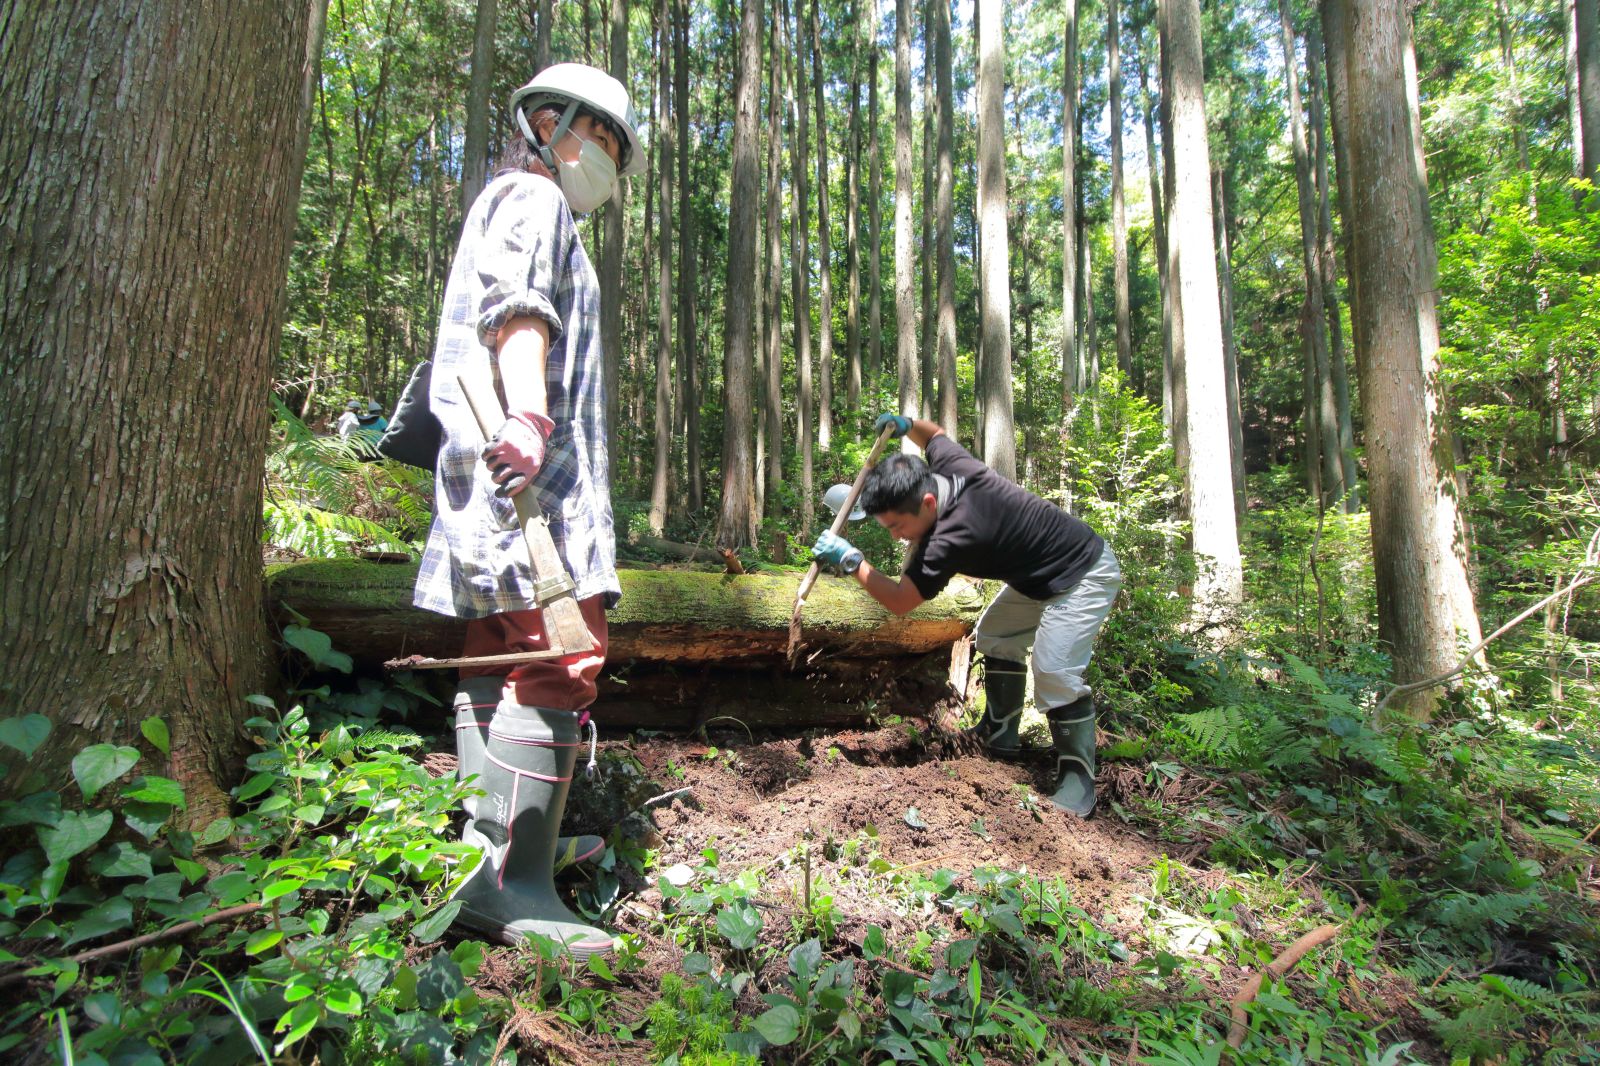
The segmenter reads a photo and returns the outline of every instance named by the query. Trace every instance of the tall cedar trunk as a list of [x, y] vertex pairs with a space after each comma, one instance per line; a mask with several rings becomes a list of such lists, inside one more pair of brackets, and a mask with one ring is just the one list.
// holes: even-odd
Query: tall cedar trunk
[[1237, 521], [1242, 522], [1246, 507], [1246, 493], [1242, 433], [1241, 385], [1234, 332], [1235, 325], [1231, 265], [1231, 238], [1228, 218], [1225, 175], [1222, 166], [1213, 167], [1212, 178], [1214, 209], [1214, 239], [1216, 244], [1219, 275], [1219, 294], [1224, 352], [1224, 366], [1232, 481]]
[[697, 234], [692, 206], [690, 163], [689, 112], [688, 102], [690, 0], [676, 0], [674, 75], [677, 125], [679, 196], [678, 222], [680, 238], [678, 242], [681, 280], [678, 289], [679, 416], [677, 421], [683, 435], [689, 512], [697, 515], [704, 505], [704, 474], [700, 442], [700, 398], [695, 296], [698, 290]]
[[982, 314], [983, 360], [983, 458], [986, 464], [1009, 479], [1017, 478], [1011, 371], [1009, 259], [1005, 158], [1004, 74], [1004, 10], [1001, 0], [978, 0], [979, 26], [978, 101], [978, 200], [981, 272], [984, 289]]
[[1600, 0], [1575, 0], [1575, 30], [1577, 79], [1582, 152], [1582, 176], [1600, 186]]
[[1454, 553], [1460, 564], [1461, 581], [1454, 580], [1457, 571], [1451, 570], [1447, 589], [1453, 601], [1456, 626], [1471, 645], [1482, 638], [1470, 580], [1471, 535], [1465, 514], [1456, 504], [1467, 497], [1465, 470], [1457, 466], [1455, 444], [1449, 425], [1447, 397], [1438, 379], [1438, 275], [1436, 245], [1430, 206], [1411, 18], [1403, 18], [1402, 67], [1407, 97], [1414, 196], [1422, 223], [1415, 230], [1416, 260], [1423, 283], [1417, 292], [1419, 342], [1422, 350], [1422, 369], [1429, 385], [1424, 394], [1428, 402], [1434, 461], [1443, 478], [1440, 504], [1436, 511], [1439, 526], [1436, 534], [1440, 545]]
[[[899, 412], [908, 417], [921, 417], [921, 368], [916, 340], [916, 315], [913, 299], [913, 260], [912, 205], [913, 190], [911, 66], [910, 51], [911, 29], [911, 0], [896, 0], [895, 67], [895, 143], [894, 282], [897, 341], [897, 365]], [[902, 446], [910, 444], [909, 438], [904, 438]], [[874, 263], [878, 258], [874, 241]]]
[[868, 294], [869, 300], [868, 323], [868, 347], [865, 370], [867, 381], [875, 385], [882, 375], [882, 192], [883, 174], [880, 129], [879, 59], [880, 55], [876, 14], [874, 10], [871, 24], [872, 30], [870, 41], [868, 132], [869, 181], [868, 202]]
[[919, 415], [924, 418], [934, 418], [936, 377], [936, 308], [934, 302], [934, 249], [933, 204], [936, 186], [934, 118], [938, 104], [934, 93], [929, 33], [931, 23], [930, 0], [924, 0], [921, 7], [923, 38], [922, 185], [919, 253], [921, 297], [921, 335], [920, 356], [922, 391]]
[[1571, 155], [1571, 174], [1580, 178], [1585, 176], [1583, 144], [1583, 122], [1578, 67], [1578, 57], [1577, 0], [1565, 0], [1564, 32], [1565, 40], [1565, 83], [1568, 101], [1569, 139]]
[[1111, 151], [1113, 218], [1114, 304], [1117, 358], [1118, 367], [1127, 385], [1132, 382], [1132, 360], [1126, 212], [1125, 205], [1123, 149], [1122, 78], [1120, 46], [1120, 20], [1117, 0], [1106, 0], [1109, 103]]
[[[651, 291], [651, 264], [654, 260], [656, 198], [654, 194], [659, 143], [652, 139], [646, 145], [646, 166], [642, 185], [644, 196], [641, 282], [629, 309], [632, 327], [631, 424], [640, 435], [639, 445], [628, 449], [630, 482], [634, 485], [640, 485], [644, 476], [642, 466], [645, 450], [642, 439], [643, 428], [647, 423], [646, 383], [648, 378], [645, 369], [648, 352], [649, 331], [647, 324]], [[653, 110], [656, 95], [652, 81], [647, 79], [645, 84], [649, 92], [649, 102], [643, 106]]]
[[743, 0], [735, 94], [732, 188], [729, 224], [724, 349], [724, 415], [722, 505], [716, 543], [723, 548], [737, 548], [754, 543], [757, 520], [754, 498], [753, 321], [757, 279], [756, 216], [759, 192], [758, 129], [760, 93], [759, 86], [763, 0]]
[[552, 64], [551, 44], [553, 16], [552, 0], [534, 0], [535, 18], [535, 74]]
[[[620, 471], [623, 452], [620, 435], [622, 394], [620, 368], [623, 356], [623, 327], [624, 297], [622, 256], [630, 179], [625, 179], [611, 200], [601, 208], [602, 235], [598, 280], [602, 295], [600, 315], [608, 452], [613, 471]], [[624, 84], [628, 84], [628, 0], [610, 0], [609, 72]]]
[[[803, 0], [795, 11], [795, 47], [788, 49], [787, 55], [793, 74], [789, 104], [791, 155], [791, 231], [790, 235], [792, 302], [794, 321], [794, 348], [797, 378], [797, 441], [801, 462], [801, 527], [803, 534], [809, 536], [814, 516], [813, 385], [811, 358], [811, 339], [807, 167], [808, 114], [805, 93], [805, 63], [797, 58], [798, 42], [804, 39]], [[787, 0], [781, 18], [788, 19]]]
[[1301, 235], [1302, 268], [1305, 290], [1301, 319], [1301, 336], [1305, 359], [1306, 473], [1319, 506], [1343, 498], [1343, 471], [1338, 458], [1338, 427], [1327, 345], [1326, 314], [1321, 289], [1321, 272], [1317, 254], [1318, 232], [1317, 210], [1300, 92], [1294, 32], [1288, 0], [1279, 0], [1279, 13]]
[[1062, 215], [1061, 414], [1064, 419], [1072, 409], [1078, 383], [1077, 270], [1078, 261], [1076, 204], [1078, 199], [1076, 163], [1078, 122], [1077, 117], [1079, 91], [1077, 77], [1078, 55], [1078, 0], [1063, 0], [1062, 79]]
[[[1416, 233], [1425, 223], [1415, 191], [1402, 56], [1406, 40], [1401, 9], [1382, 0], [1333, 0], [1345, 7], [1343, 25], [1348, 31], [1349, 162], [1354, 196], [1349, 222], [1353, 240], [1351, 275], [1358, 295], [1355, 340], [1368, 433], [1369, 482], [1380, 638], [1392, 648], [1395, 681], [1400, 684], [1442, 674], [1455, 664], [1457, 634], [1450, 585], [1466, 581], [1456, 557], [1438, 538], [1437, 508], [1448, 502], [1434, 461], [1431, 387], [1417, 324], [1424, 269], [1414, 255]], [[1423, 692], [1409, 703], [1414, 712], [1426, 714], [1434, 703], [1431, 692]]]
[[[1139, 35], [1141, 51], [1139, 60], [1141, 105], [1145, 134], [1147, 171], [1149, 180], [1156, 267], [1161, 315], [1162, 378], [1162, 407], [1164, 412], [1171, 412], [1172, 343], [1167, 268], [1168, 241], [1166, 227], [1161, 175], [1156, 162], [1158, 158], [1155, 135], [1154, 101], [1149, 84], [1150, 54], [1155, 50], [1142, 30]], [[1224, 324], [1231, 337], [1231, 316]]]
[[1213, 233], [1209, 153], [1202, 74], [1201, 24], [1198, 0], [1164, 0], [1169, 28], [1174, 184], [1169, 241], [1177, 247], [1177, 288], [1181, 309], [1189, 466], [1186, 480], [1194, 549], [1204, 567], [1195, 588], [1198, 615], [1242, 600], [1242, 568], [1236, 526], [1226, 408], [1226, 383]]
[[664, 530], [668, 512], [672, 436], [673, 328], [673, 195], [674, 153], [672, 111], [671, 51], [666, 45], [666, 38], [671, 32], [669, 0], [657, 0], [655, 16], [662, 40], [657, 52], [658, 86], [653, 127], [657, 132], [658, 151], [657, 286], [657, 322], [653, 477], [648, 521], [651, 532], [658, 537]]
[[474, 42], [472, 54], [461, 178], [461, 213], [463, 220], [486, 181], [488, 162], [488, 119], [495, 61], [495, 31], [497, 19], [497, 0], [477, 0]]
[[1165, 316], [1170, 323], [1171, 353], [1168, 394], [1171, 403], [1164, 419], [1173, 444], [1175, 467], [1186, 479], [1190, 463], [1188, 432], [1185, 347], [1186, 340], [1183, 323], [1181, 272], [1174, 215], [1176, 202], [1172, 75], [1173, 44], [1171, 34], [1170, 3], [1157, 1], [1158, 33], [1161, 47], [1160, 62], [1163, 187], [1163, 199], [1167, 208], [1167, 238], [1168, 307]]
[[937, 185], [935, 210], [938, 305], [938, 423], [954, 435], [958, 430], [958, 392], [956, 368], [956, 330], [954, 283], [953, 100], [951, 52], [950, 12], [948, 0], [930, 0], [933, 17], [933, 52], [936, 77], [936, 96], [939, 101], [937, 151]]
[[846, 408], [853, 435], [859, 421], [859, 407], [862, 375], [860, 325], [861, 288], [860, 283], [860, 199], [861, 141], [860, 116], [861, 0], [851, 3], [849, 34], [850, 39], [849, 116], [846, 156], [846, 220], [845, 233], [847, 264], [846, 357]]
[[[0, 167], [7, 192], [0, 224], [0, 366], [12, 398], [0, 426], [0, 462], [7, 504], [0, 512], [0, 641], [7, 663], [0, 689], [2, 706], [50, 718], [52, 735], [25, 765], [0, 768], [0, 792], [12, 797], [65, 782], [69, 760], [92, 743], [137, 744], [143, 719], [162, 718], [171, 734], [169, 757], [146, 747], [145, 768], [185, 786], [190, 823], [203, 826], [229, 810], [225, 789], [241, 751], [245, 698], [268, 681], [269, 636], [263, 623], [260, 574], [262, 479], [272, 367], [282, 325], [287, 264], [306, 147], [307, 82], [319, 68], [319, 3], [123, 1], [79, 5], [13, 3], [0, 44], [0, 80], [8, 105], [0, 122]], [[68, 440], [77, 462], [54, 461]], [[251, 135], [240, 136], [239, 117], [247, 115]]]
[[768, 157], [766, 211], [766, 267], [765, 400], [767, 435], [766, 473], [763, 512], [769, 516], [779, 515], [778, 498], [783, 476], [782, 385], [782, 268], [781, 238], [782, 160], [782, 105], [783, 95], [781, 49], [781, 19], [775, 18], [770, 21], [771, 45], [767, 123]]
[[1323, 298], [1329, 329], [1329, 360], [1334, 396], [1338, 451], [1343, 487], [1343, 511], [1347, 514], [1358, 513], [1360, 506], [1344, 334], [1338, 287], [1338, 267], [1334, 249], [1326, 110], [1322, 62], [1323, 46], [1319, 19], [1311, 19], [1307, 31], [1307, 72], [1311, 93], [1310, 122], [1314, 134], [1316, 190], [1319, 203], [1318, 252]]
[[[1341, 244], [1344, 252], [1347, 277], [1353, 272], [1353, 240], [1351, 223], [1354, 200], [1349, 161], [1348, 131], [1350, 126], [1348, 86], [1347, 4], [1325, 2], [1320, 5], [1328, 99], [1328, 117], [1337, 182], [1337, 194], [1341, 227]], [[1360, 313], [1358, 292], [1352, 281], [1348, 289], [1352, 325]], [[1353, 429], [1350, 446], [1353, 467]], [[1346, 413], [1349, 408], [1347, 385]]]
[[818, 444], [825, 451], [831, 448], [833, 429], [832, 394], [833, 360], [833, 312], [830, 214], [828, 172], [829, 149], [824, 94], [824, 72], [820, 40], [820, 0], [813, 0], [811, 11], [811, 43], [813, 70], [813, 88], [817, 127], [817, 174], [819, 289], [819, 357]]

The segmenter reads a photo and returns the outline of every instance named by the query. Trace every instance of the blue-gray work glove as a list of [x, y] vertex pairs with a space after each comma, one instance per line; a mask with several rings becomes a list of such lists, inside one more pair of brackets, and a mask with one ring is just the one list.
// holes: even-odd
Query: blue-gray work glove
[[845, 574], [853, 574], [865, 559], [863, 553], [847, 541], [830, 531], [825, 531], [819, 537], [813, 547], [813, 558], [818, 562], [833, 566]]
[[875, 435], [882, 433], [886, 426], [893, 426], [891, 435], [894, 439], [906, 436], [912, 426], [912, 419], [888, 411], [879, 415], [874, 424], [874, 431]]

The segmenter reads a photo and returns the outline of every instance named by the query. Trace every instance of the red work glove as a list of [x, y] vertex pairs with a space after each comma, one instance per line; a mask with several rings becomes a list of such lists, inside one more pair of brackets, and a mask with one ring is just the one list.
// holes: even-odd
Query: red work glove
[[490, 467], [492, 480], [499, 486], [495, 494], [504, 497], [513, 496], [524, 489], [538, 473], [544, 458], [547, 439], [554, 430], [554, 423], [542, 414], [517, 412], [510, 415], [482, 452], [483, 461]]

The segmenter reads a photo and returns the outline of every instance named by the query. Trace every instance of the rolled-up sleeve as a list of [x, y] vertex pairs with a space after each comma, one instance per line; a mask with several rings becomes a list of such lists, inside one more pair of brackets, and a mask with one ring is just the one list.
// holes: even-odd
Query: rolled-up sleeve
[[500, 328], [517, 317], [535, 316], [548, 323], [552, 346], [560, 337], [564, 325], [554, 305], [567, 258], [559, 245], [572, 228], [562, 222], [560, 212], [570, 210], [555, 184], [542, 180], [510, 184], [504, 197], [495, 204], [487, 220], [482, 243], [474, 262], [483, 292], [477, 311], [476, 332], [480, 342], [492, 348]]

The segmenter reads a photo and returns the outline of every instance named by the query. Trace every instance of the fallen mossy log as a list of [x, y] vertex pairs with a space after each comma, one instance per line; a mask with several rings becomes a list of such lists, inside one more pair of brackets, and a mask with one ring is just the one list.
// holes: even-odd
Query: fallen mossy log
[[[985, 602], [979, 587], [962, 583], [904, 617], [891, 616], [852, 581], [824, 577], [807, 599], [799, 669], [786, 667], [788, 628], [800, 572], [734, 575], [696, 571], [621, 570], [623, 599], [608, 615], [609, 659], [595, 713], [604, 724], [684, 729], [718, 717], [734, 718], [752, 728], [855, 724], [877, 713], [928, 714], [950, 695], [952, 650], [971, 630]], [[465, 623], [410, 606], [417, 565], [347, 560], [316, 560], [269, 567], [267, 577], [270, 610], [281, 625], [302, 616], [308, 625], [324, 632], [365, 671], [376, 671], [386, 659], [415, 654], [443, 658], [460, 653]]]

